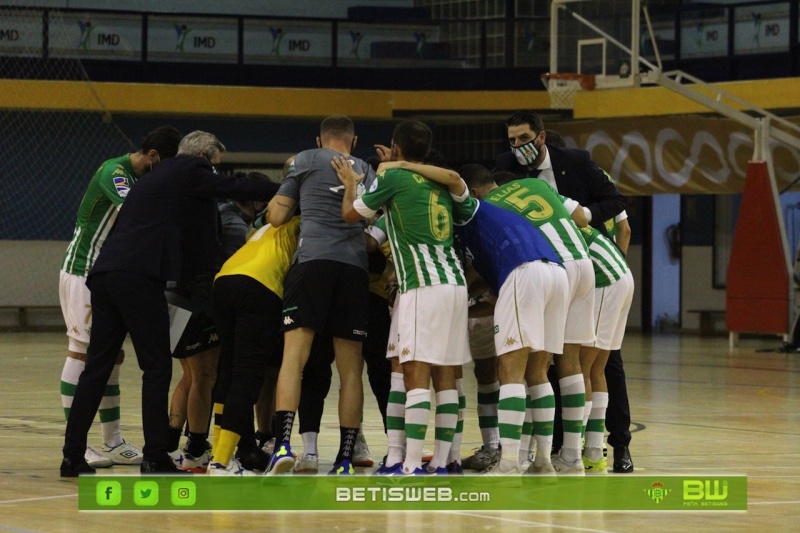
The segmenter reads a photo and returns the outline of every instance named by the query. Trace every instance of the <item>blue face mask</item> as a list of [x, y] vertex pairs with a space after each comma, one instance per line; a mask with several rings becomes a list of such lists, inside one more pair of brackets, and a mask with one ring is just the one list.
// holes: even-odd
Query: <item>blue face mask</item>
[[528, 166], [532, 165], [538, 156], [539, 154], [539, 149], [534, 145], [534, 139], [522, 145], [517, 147], [512, 146], [511, 149], [520, 165]]

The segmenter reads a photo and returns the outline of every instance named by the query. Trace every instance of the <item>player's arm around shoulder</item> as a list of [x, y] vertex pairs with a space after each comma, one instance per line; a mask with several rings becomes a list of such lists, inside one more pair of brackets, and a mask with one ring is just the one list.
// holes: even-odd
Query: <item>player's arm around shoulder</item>
[[357, 198], [356, 188], [358, 183], [364, 179], [364, 175], [357, 174], [350, 163], [345, 157], [338, 156], [331, 159], [331, 164], [344, 187], [344, 194], [342, 202], [342, 216], [345, 221], [349, 223], [357, 222], [363, 218], [373, 216], [376, 211], [367, 207], [363, 200]]

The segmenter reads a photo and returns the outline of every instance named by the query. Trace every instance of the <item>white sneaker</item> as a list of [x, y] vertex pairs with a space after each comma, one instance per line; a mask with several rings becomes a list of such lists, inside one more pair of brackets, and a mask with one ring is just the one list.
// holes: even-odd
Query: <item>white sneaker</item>
[[560, 454], [552, 458], [552, 465], [556, 472], [561, 475], [575, 475], [582, 476], [585, 474], [585, 470], [582, 458], [579, 457], [576, 461], [566, 461]]
[[520, 475], [523, 471], [517, 461], [504, 459], [500, 459], [494, 463], [482, 473], [482, 475], [497, 476], [515, 476]]
[[205, 450], [203, 454], [198, 457], [193, 456], [184, 449], [180, 449], [169, 453], [170, 456], [177, 468], [196, 473], [201, 473], [206, 472], [211, 457], [209, 449]]
[[94, 468], [105, 468], [113, 466], [114, 462], [111, 458], [103, 454], [95, 448], [91, 446], [87, 446], [84, 457], [88, 465]]
[[207, 475], [214, 476], [256, 476], [256, 473], [243, 467], [237, 458], [232, 458], [230, 464], [226, 467], [220, 463], [211, 461], [208, 466]]
[[554, 468], [552, 463], [548, 461], [540, 465], [536, 465], [532, 462], [528, 468], [526, 473], [530, 475], [555, 476], [556, 472]]
[[375, 464], [371, 457], [369, 449], [363, 433], [359, 431], [354, 447], [353, 452], [352, 465], [360, 467], [371, 467]]
[[319, 459], [317, 454], [304, 453], [297, 462], [294, 469], [295, 473], [314, 475], [319, 473]]
[[114, 464], [119, 465], [140, 465], [143, 459], [143, 454], [139, 448], [123, 440], [121, 444], [112, 448], [104, 445], [102, 449], [103, 453], [110, 457]]

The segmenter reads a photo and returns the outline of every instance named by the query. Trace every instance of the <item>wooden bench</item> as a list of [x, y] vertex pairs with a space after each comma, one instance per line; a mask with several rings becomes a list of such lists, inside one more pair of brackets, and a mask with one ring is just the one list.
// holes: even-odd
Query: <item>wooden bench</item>
[[714, 320], [717, 318], [725, 318], [725, 310], [711, 309], [696, 309], [694, 310], [688, 310], [687, 313], [698, 314], [699, 316], [699, 328], [701, 336], [708, 336], [713, 335], [715, 331], [714, 326]]

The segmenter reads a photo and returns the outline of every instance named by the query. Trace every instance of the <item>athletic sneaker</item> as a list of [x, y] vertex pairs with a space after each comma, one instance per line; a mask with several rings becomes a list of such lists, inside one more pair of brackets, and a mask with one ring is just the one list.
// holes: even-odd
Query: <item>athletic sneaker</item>
[[426, 475], [438, 475], [436, 476], [445, 475], [449, 475], [449, 471], [448, 471], [447, 467], [438, 467], [432, 470], [429, 463], [424, 463], [421, 468], [425, 471]]
[[317, 454], [304, 453], [297, 462], [294, 469], [295, 473], [301, 474], [314, 475], [318, 473], [319, 469], [319, 459]]
[[576, 475], [581, 476], [585, 474], [583, 460], [580, 458], [574, 461], [568, 461], [564, 460], [560, 453], [551, 459], [553, 467], [558, 474], [563, 475]]
[[95, 448], [91, 446], [87, 446], [84, 456], [86, 463], [93, 468], [104, 468], [113, 466], [114, 462], [110, 457], [103, 454]]
[[359, 431], [353, 450], [353, 465], [360, 467], [371, 467], [375, 464], [372, 458], [366, 441], [363, 433]]
[[529, 475], [554, 476], [557, 474], [551, 462], [547, 461], [541, 465], [536, 465], [532, 462], [525, 473]]
[[483, 475], [496, 476], [515, 476], [520, 475], [523, 471], [516, 460], [501, 459], [492, 464], [489, 468], [482, 472]]
[[265, 475], [276, 475], [290, 472], [294, 466], [295, 462], [295, 458], [288, 442], [282, 442], [277, 448], [271, 459], [269, 468], [265, 473]]
[[478, 449], [476, 449], [473, 455], [462, 460], [461, 466], [464, 469], [479, 471], [487, 470], [499, 457], [499, 449], [491, 449], [483, 445]]
[[[596, 452], [591, 454], [584, 453], [582, 460], [584, 467], [585, 475], [608, 475], [607, 458], [602, 456], [602, 452], [599, 448], [595, 448]], [[591, 460], [589, 455], [596, 455], [599, 454], [599, 460]]]
[[531, 465], [532, 464], [535, 457], [535, 449], [533, 452], [529, 452], [525, 460], [523, 460], [520, 464], [522, 471], [527, 471], [527, 470]]
[[378, 476], [383, 476], [394, 475], [395, 471], [399, 469], [402, 471], [402, 462], [397, 463], [393, 465], [386, 465], [387, 456], [384, 456], [383, 460], [378, 468], [372, 474]]
[[185, 447], [174, 452], [170, 452], [169, 455], [176, 467], [182, 470], [197, 473], [205, 473], [211, 458], [211, 445], [206, 442], [206, 449], [201, 455], [195, 456], [189, 453]]
[[123, 440], [121, 444], [115, 447], [103, 446], [102, 451], [104, 454], [111, 458], [111, 459], [115, 465], [140, 465], [143, 459], [143, 454], [139, 448]]
[[245, 469], [264, 472], [268, 468], [270, 456], [264, 452], [261, 448], [254, 448], [243, 453], [238, 448], [235, 457]]
[[457, 461], [453, 461], [452, 463], [448, 464], [446, 468], [449, 475], [464, 475], [463, 469], [461, 464]]
[[214, 476], [255, 476], [256, 473], [243, 467], [239, 461], [235, 458], [233, 458], [227, 467], [220, 463], [211, 461], [208, 466], [207, 475]]
[[344, 459], [338, 463], [334, 463], [332, 470], [327, 474], [330, 475], [342, 476], [349, 475], [355, 475], [355, 470], [350, 460]]

